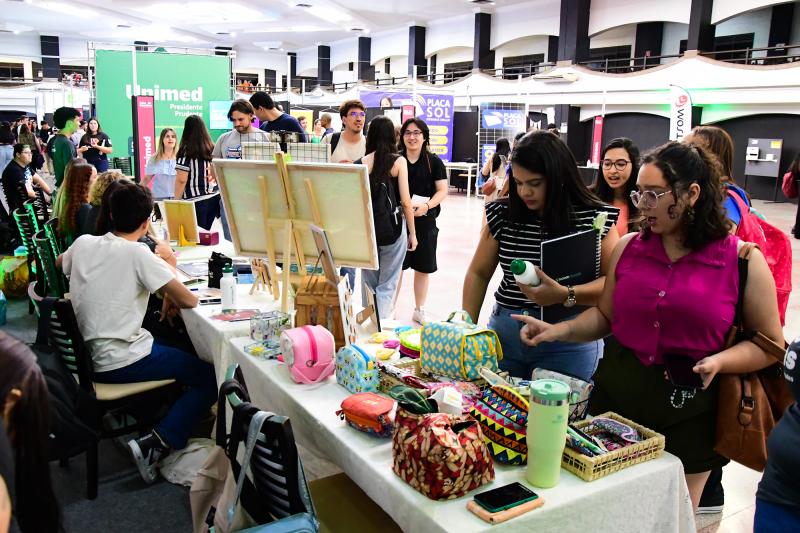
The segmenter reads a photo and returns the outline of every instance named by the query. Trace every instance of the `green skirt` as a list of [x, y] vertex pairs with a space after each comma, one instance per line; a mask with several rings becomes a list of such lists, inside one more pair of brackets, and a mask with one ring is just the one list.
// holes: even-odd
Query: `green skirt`
[[593, 378], [595, 383], [588, 411], [593, 415], [612, 411], [664, 435], [666, 450], [681, 459], [686, 474], [701, 473], [723, 466], [730, 461], [714, 451], [716, 428], [717, 383], [716, 379], [707, 390], [696, 391], [693, 398], [672, 386], [665, 376], [665, 367], [661, 365], [644, 366], [630, 349], [623, 347], [613, 336], [605, 340], [604, 355]]

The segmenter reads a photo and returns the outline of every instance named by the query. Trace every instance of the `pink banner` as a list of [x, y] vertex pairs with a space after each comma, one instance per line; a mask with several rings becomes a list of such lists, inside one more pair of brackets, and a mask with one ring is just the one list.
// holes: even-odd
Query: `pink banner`
[[404, 122], [410, 118], [413, 118], [415, 115], [415, 105], [402, 105], [402, 116], [401, 120], [403, 124]]
[[154, 105], [154, 96], [132, 96], [133, 115], [134, 157], [134, 177], [138, 183], [143, 178], [147, 160], [156, 152]]
[[594, 119], [592, 139], [591, 161], [593, 165], [599, 165], [602, 148], [602, 140], [603, 120], [603, 116], [596, 116]]

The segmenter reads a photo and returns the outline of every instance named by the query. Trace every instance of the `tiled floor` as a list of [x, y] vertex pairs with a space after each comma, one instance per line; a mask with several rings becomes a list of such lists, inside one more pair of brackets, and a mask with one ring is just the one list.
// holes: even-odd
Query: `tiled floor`
[[[448, 313], [461, 308], [461, 292], [465, 273], [477, 244], [482, 222], [482, 200], [451, 193], [442, 207], [442, 212], [437, 222], [440, 230], [439, 237], [438, 258], [439, 271], [431, 276], [430, 292], [426, 307], [429, 317], [442, 320]], [[724, 468], [723, 482], [727, 503], [722, 514], [699, 516], [697, 522], [699, 530], [705, 533], [742, 533], [752, 531], [756, 487], [762, 474], [733, 463]], [[787, 203], [770, 203], [756, 200], [753, 205], [774, 225], [788, 232], [794, 223], [796, 205]], [[403, 287], [397, 303], [397, 319], [409, 323], [414, 306], [412, 273], [406, 271]], [[794, 291], [791, 295], [785, 330], [786, 339], [792, 339], [800, 335], [800, 291]], [[498, 269], [491, 283], [481, 312], [480, 323], [485, 324], [491, 311], [494, 290], [499, 282], [500, 276]], [[800, 240], [792, 239], [794, 257], [793, 286], [800, 286]]]

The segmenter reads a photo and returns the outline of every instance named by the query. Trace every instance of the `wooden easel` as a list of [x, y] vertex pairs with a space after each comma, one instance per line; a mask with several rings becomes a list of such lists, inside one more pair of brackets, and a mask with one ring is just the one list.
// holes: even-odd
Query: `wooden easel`
[[251, 269], [253, 274], [253, 284], [249, 292], [251, 295], [256, 291], [262, 291], [269, 292], [274, 299], [277, 299], [278, 295], [273, 292], [273, 288], [268, 267], [261, 258], [254, 258], [250, 260]]
[[[270, 217], [267, 195], [266, 176], [259, 176], [259, 192], [264, 216], [263, 221], [267, 244], [267, 251], [268, 259], [266, 276], [272, 287], [271, 293], [276, 300], [280, 294], [281, 308], [284, 313], [288, 313], [288, 297], [291, 280], [291, 269], [293, 249], [297, 259], [299, 281], [302, 281], [306, 273], [306, 260], [302, 242], [303, 232], [308, 231], [311, 223], [321, 227], [321, 216], [311, 182], [306, 178], [304, 185], [312, 212], [312, 221], [297, 219], [295, 201], [292, 195], [285, 155], [281, 152], [276, 152], [275, 160], [281, 180], [284, 199], [288, 213], [288, 219], [274, 219]], [[276, 250], [278, 245], [282, 245], [283, 269], [279, 286], [276, 265]], [[282, 228], [284, 232], [284, 243], [277, 243], [272, 230]]]

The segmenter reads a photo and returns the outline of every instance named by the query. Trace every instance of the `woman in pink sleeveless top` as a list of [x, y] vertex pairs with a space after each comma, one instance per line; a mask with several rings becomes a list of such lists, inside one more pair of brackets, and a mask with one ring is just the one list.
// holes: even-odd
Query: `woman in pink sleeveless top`
[[[741, 373], [767, 367], [774, 361], [749, 340], [726, 349], [726, 335], [733, 322], [738, 290], [738, 239], [732, 236], [722, 208], [718, 164], [703, 148], [672, 142], [659, 147], [645, 157], [632, 198], [642, 212], [644, 230], [624, 236], [615, 248], [599, 306], [588, 310], [572, 320], [552, 325], [525, 316], [515, 317], [527, 323], [521, 332], [522, 341], [531, 345], [552, 341], [582, 342], [615, 334], [596, 373], [590, 409], [593, 414], [611, 410], [666, 435], [666, 450], [682, 459], [692, 503], [696, 508], [710, 470], [728, 462], [713, 451], [716, 414], [716, 383], [713, 378], [719, 373]], [[755, 249], [750, 257], [743, 309], [746, 330], [758, 330], [778, 342], [783, 342], [776, 301], [763, 295], [775, 294], [774, 282], [763, 255]], [[703, 387], [690, 390], [674, 387], [665, 377], [664, 357], [668, 354], [687, 356], [696, 362], [692, 370], [702, 378]]]

